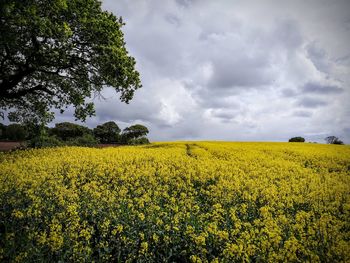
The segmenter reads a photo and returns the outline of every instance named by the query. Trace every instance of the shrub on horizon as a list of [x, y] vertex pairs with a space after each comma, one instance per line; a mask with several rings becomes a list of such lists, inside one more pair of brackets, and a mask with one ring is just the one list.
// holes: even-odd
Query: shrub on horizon
[[305, 139], [303, 137], [297, 136], [299, 137], [293, 137], [289, 139], [289, 142], [305, 142]]

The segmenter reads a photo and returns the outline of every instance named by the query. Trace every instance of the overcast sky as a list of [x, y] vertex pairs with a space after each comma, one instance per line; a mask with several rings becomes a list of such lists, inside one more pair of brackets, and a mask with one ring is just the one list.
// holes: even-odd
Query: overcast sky
[[[135, 123], [145, 124], [150, 130], [149, 136], [152, 141], [175, 140], [287, 141], [291, 136], [303, 136], [309, 141], [322, 141], [327, 135], [336, 135], [350, 144], [350, 11], [350, 0], [259, 1], [197, 0], [105, 0], [102, 7], [122, 17], [126, 24], [123, 28], [127, 47], [131, 55], [135, 57], [144, 87], [136, 92], [134, 98], [129, 105], [121, 103], [113, 90], [106, 90], [102, 93], [108, 100], [95, 100], [97, 115], [86, 122], [88, 126], [93, 127], [106, 121], [113, 120], [122, 128]], [[55, 122], [73, 120], [70, 111], [57, 117]]]

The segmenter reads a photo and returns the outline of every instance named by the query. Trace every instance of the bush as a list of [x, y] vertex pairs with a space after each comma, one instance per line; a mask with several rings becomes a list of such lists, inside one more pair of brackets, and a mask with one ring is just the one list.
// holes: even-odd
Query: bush
[[54, 136], [37, 136], [28, 141], [27, 146], [27, 147], [32, 148], [37, 148], [54, 147], [63, 146], [64, 144], [61, 140]]
[[149, 144], [150, 143], [148, 139], [149, 138], [143, 137], [138, 139], [137, 138], [138, 144]]
[[289, 139], [289, 142], [305, 142], [305, 139], [302, 137], [291, 137], [293, 138]]
[[42, 136], [50, 136], [49, 132], [50, 130], [50, 128], [41, 124], [27, 122], [22, 126], [24, 126], [28, 133], [27, 139], [30, 140], [37, 137]]
[[97, 145], [98, 144], [98, 140], [93, 136], [90, 134], [85, 134], [85, 135], [78, 137], [75, 138], [67, 141], [66, 144], [70, 146], [81, 146], [92, 147]]
[[63, 141], [58, 138], [55, 136], [38, 136], [28, 141], [26, 146], [30, 148], [38, 148], [53, 147], [66, 146], [64, 145], [71, 146], [83, 146], [92, 147], [97, 145], [98, 141], [91, 135], [87, 134], [82, 136], [71, 139], [67, 141]]
[[6, 126], [4, 124], [0, 123], [0, 139], [5, 139]]
[[5, 138], [12, 141], [22, 141], [26, 139], [28, 135], [28, 133], [24, 126], [23, 126], [19, 124], [11, 124], [7, 126], [5, 132]]
[[55, 127], [50, 130], [50, 134], [52, 135], [56, 135], [56, 136], [64, 141], [70, 140], [79, 137], [81, 137], [87, 134], [92, 134], [92, 131], [88, 128], [77, 124], [66, 122], [62, 122], [64, 123], [59, 123], [55, 124]]
[[141, 145], [148, 144], [150, 143], [148, 139], [149, 138], [143, 137], [139, 138], [133, 139], [128, 140], [128, 144], [133, 145]]

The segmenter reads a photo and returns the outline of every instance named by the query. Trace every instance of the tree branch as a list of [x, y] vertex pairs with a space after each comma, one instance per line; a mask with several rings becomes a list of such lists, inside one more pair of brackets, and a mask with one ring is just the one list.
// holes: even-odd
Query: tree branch
[[0, 90], [0, 94], [2, 99], [18, 99], [29, 94], [31, 94], [35, 93], [39, 91], [44, 92], [48, 94], [53, 96], [55, 94], [52, 91], [40, 84], [38, 85], [28, 89], [24, 89], [14, 92], [9, 92], [2, 90]]

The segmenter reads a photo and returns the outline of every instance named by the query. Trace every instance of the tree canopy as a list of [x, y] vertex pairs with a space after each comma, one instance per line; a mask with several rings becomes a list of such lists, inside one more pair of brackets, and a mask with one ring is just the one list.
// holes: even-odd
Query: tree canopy
[[297, 136], [299, 137], [293, 137], [289, 139], [289, 142], [305, 142], [305, 139], [303, 137]]
[[53, 117], [53, 113], [48, 114], [53, 107], [63, 112], [68, 105], [73, 105], [75, 109], [75, 117], [82, 120], [94, 114], [94, 104], [89, 98], [97, 94], [106, 86], [110, 86], [120, 93], [120, 100], [127, 103], [132, 99], [135, 90], [141, 87], [140, 77], [135, 68], [135, 59], [128, 54], [121, 29], [124, 21], [111, 13], [102, 10], [100, 0], [31, 0], [22, 1], [14, 0], [1, 0], [0, 8], [0, 111], [10, 111], [9, 118], [15, 121], [22, 121], [26, 119], [37, 121], [50, 121]]
[[12, 141], [22, 141], [26, 139], [28, 135], [28, 132], [24, 126], [19, 124], [11, 124], [6, 127], [4, 137]]
[[329, 144], [337, 144], [341, 145], [344, 144], [343, 141], [341, 141], [338, 137], [334, 136], [329, 136], [325, 138], [325, 141]]
[[59, 123], [55, 124], [55, 127], [50, 130], [51, 134], [56, 136], [61, 139], [64, 140], [70, 139], [82, 136], [86, 134], [92, 134], [91, 130], [88, 128], [84, 126], [73, 123], [67, 122], [61, 122], [63, 123]]
[[148, 128], [142, 125], [138, 124], [125, 128], [123, 131], [123, 136], [124, 136], [129, 139], [135, 139], [144, 136], [146, 136], [149, 132]]
[[114, 143], [118, 142], [119, 138], [120, 129], [116, 123], [112, 121], [110, 121], [100, 125], [99, 125], [95, 128], [94, 128], [93, 132], [96, 138], [97, 138], [103, 143]]

